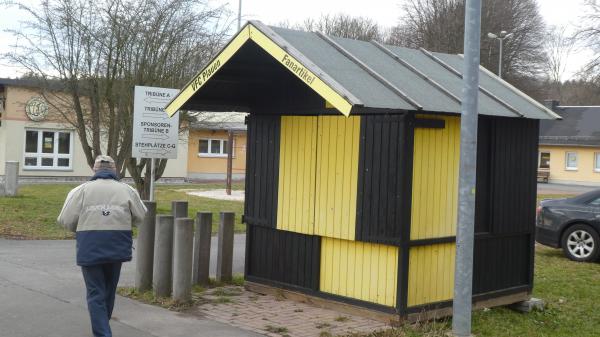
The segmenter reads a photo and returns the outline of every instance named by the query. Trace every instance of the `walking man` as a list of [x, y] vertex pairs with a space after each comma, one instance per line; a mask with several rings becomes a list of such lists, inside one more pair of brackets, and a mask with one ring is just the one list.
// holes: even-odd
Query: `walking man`
[[77, 265], [81, 267], [87, 291], [87, 301], [94, 337], [112, 337], [109, 321], [111, 317], [122, 263], [132, 259], [132, 226], [141, 223], [146, 213], [146, 209], [136, 190], [126, 184], [119, 182], [114, 161], [110, 156], [97, 156], [93, 169], [94, 175], [91, 180], [73, 189], [68, 195], [58, 219], [59, 223], [69, 230], [76, 232], [77, 256]]

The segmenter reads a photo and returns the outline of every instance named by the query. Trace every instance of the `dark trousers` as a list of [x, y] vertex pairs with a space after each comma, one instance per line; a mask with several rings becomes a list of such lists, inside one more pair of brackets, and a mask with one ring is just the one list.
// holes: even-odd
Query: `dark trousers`
[[112, 337], [112, 333], [109, 324], [114, 305], [116, 290], [120, 275], [121, 263], [111, 263], [88, 266], [82, 266], [83, 276], [86, 284], [88, 309], [90, 316], [93, 333], [95, 337]]

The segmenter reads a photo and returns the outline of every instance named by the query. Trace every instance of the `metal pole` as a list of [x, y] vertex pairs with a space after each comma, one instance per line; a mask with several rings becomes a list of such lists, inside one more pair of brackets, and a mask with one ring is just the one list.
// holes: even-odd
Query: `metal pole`
[[499, 41], [500, 41], [499, 48], [499, 62], [498, 75], [501, 79], [502, 75], [501, 73], [502, 71], [502, 60], [503, 46], [503, 42], [504, 38], [500, 38]]
[[238, 31], [240, 30], [241, 26], [241, 18], [242, 4], [242, 0], [239, 0], [238, 13]]
[[228, 151], [227, 158], [227, 165], [226, 186], [226, 191], [227, 195], [231, 195], [232, 175], [232, 171], [233, 149], [233, 131], [229, 130], [228, 136], [227, 153]]
[[151, 158], [151, 173], [150, 184], [149, 201], [154, 201], [155, 177], [155, 158]]
[[464, 61], [463, 88], [463, 97], [461, 111], [461, 133], [459, 183], [458, 223], [456, 242], [456, 255], [453, 306], [453, 316], [452, 331], [454, 336], [459, 337], [471, 336], [472, 285], [473, 265], [474, 225], [477, 138], [479, 74], [480, 54], [481, 0], [467, 0], [465, 8]]

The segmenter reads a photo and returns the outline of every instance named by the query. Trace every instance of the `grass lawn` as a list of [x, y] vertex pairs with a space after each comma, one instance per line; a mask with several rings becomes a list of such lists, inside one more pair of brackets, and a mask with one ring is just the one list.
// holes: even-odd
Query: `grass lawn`
[[[63, 229], [56, 223], [56, 219], [61, 209], [66, 196], [70, 190], [76, 186], [75, 184], [45, 184], [43, 185], [25, 185], [20, 187], [18, 196], [13, 198], [0, 198], [0, 237], [19, 239], [66, 239], [73, 238], [73, 234]], [[190, 196], [181, 189], [195, 189], [200, 190], [219, 189], [223, 188], [223, 184], [190, 184], [186, 185], [157, 185], [156, 198], [158, 205], [158, 213], [169, 214], [172, 200], [187, 200], [189, 204], [189, 217], [195, 217], [195, 212], [202, 211], [214, 212], [213, 225], [213, 231], [216, 232], [219, 219], [219, 211], [231, 211], [236, 213], [235, 232], [243, 232], [246, 228], [241, 222], [241, 216], [243, 212], [243, 203], [235, 201], [226, 201]], [[243, 184], [235, 183], [233, 189], [243, 189]]]
[[[560, 250], [537, 246], [536, 251], [536, 258], [534, 296], [545, 300], [548, 306], [545, 311], [523, 314], [504, 308], [475, 311], [473, 317], [473, 331], [476, 336], [537, 337], [600, 336], [600, 264], [574, 263], [565, 258]], [[18, 198], [0, 198], [0, 236], [8, 238], [35, 239], [60, 239], [71, 238], [72, 234], [65, 231], [56, 224], [55, 220], [67, 194], [75, 185], [63, 184], [54, 185], [31, 185], [21, 186]], [[213, 231], [218, 223], [218, 211], [232, 211], [236, 213], [236, 230], [241, 231], [245, 228], [240, 222], [240, 217], [243, 211], [243, 202], [222, 201], [186, 195], [182, 189], [211, 189], [222, 188], [222, 184], [197, 184], [173, 186], [160, 185], [157, 189], [157, 196], [159, 213], [168, 213], [170, 209], [170, 202], [174, 200], [189, 200], [190, 217], [198, 211], [212, 211], [215, 215], [213, 222]], [[400, 329], [355, 336], [387, 337], [410, 336], [445, 336], [450, 327], [450, 320], [407, 326]], [[566, 195], [540, 195], [537, 199], [558, 198]], [[242, 189], [243, 185], [237, 184], [233, 189]]]

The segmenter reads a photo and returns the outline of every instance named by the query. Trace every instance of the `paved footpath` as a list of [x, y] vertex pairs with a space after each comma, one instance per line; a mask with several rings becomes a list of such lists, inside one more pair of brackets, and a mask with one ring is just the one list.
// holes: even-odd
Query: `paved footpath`
[[[75, 244], [74, 240], [56, 241], [17, 241], [0, 239], [0, 337], [92, 337], [85, 299], [85, 291], [80, 270], [75, 264]], [[118, 296], [112, 323], [114, 337], [223, 337], [256, 336], [260, 335], [209, 319], [195, 317], [144, 304]], [[243, 267], [244, 235], [235, 235], [234, 273], [242, 273]], [[134, 272], [134, 263], [126, 263], [123, 268], [120, 286], [133, 286]], [[213, 257], [216, 257], [216, 241], [213, 237]]]

